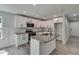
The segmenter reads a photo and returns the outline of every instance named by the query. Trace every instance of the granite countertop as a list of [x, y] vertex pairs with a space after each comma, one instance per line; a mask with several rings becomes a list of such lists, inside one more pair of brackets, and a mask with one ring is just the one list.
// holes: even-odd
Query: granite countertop
[[31, 38], [38, 40], [41, 42], [47, 42], [51, 40], [51, 39], [55, 37], [52, 35], [53, 36], [47, 35], [37, 35], [35, 36], [31, 36]]

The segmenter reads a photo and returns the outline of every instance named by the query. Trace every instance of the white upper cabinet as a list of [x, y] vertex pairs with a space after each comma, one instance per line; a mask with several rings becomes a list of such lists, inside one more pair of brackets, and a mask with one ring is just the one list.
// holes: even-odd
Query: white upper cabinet
[[20, 16], [15, 16], [15, 27], [27, 27], [26, 24], [26, 23], [28, 20], [28, 18]]
[[40, 20], [29, 18], [16, 15], [15, 18], [15, 27], [27, 27], [27, 22], [28, 22], [32, 21], [30, 22], [34, 23], [34, 27], [38, 27], [42, 26], [43, 27], [44, 22]]

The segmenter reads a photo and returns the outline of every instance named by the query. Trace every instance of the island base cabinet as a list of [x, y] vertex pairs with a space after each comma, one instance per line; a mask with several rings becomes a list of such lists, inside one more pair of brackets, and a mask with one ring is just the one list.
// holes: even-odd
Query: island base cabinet
[[39, 40], [31, 38], [30, 44], [31, 42], [30, 47], [30, 55], [49, 55], [56, 47], [56, 40], [55, 39], [47, 43], [40, 42]]
[[39, 55], [40, 53], [40, 42], [39, 41], [32, 38], [31, 37], [30, 44], [30, 55]]
[[40, 46], [40, 55], [49, 55], [56, 47], [56, 40], [55, 39], [47, 43], [41, 43]]

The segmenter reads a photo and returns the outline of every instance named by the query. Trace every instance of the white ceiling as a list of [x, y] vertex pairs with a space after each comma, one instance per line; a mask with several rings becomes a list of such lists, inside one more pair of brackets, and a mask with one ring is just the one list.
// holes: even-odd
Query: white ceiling
[[[8, 5], [4, 4], [0, 4], [0, 10], [12, 13], [17, 14], [22, 14], [35, 17], [42, 18], [46, 18], [54, 16], [63, 14], [64, 13], [68, 14], [69, 15], [75, 14], [79, 14], [79, 4], [63, 4], [65, 5], [61, 4], [38, 4], [34, 6], [31, 4], [6, 4]], [[26, 11], [25, 13], [23, 12]]]

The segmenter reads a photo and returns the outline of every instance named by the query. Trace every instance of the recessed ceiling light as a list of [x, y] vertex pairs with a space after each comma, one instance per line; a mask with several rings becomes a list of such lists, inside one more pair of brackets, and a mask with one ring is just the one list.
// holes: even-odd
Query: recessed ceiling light
[[36, 6], [36, 4], [33, 4], [33, 6]]
[[22, 12], [25, 13], [27, 13], [27, 11]]
[[77, 16], [77, 14], [73, 14], [73, 16]]

